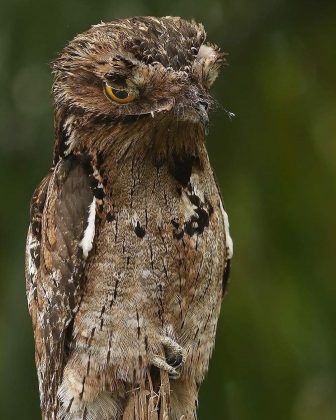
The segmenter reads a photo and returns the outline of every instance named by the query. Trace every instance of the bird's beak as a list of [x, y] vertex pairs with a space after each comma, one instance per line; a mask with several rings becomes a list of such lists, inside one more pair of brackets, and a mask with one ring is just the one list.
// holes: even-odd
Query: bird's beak
[[196, 90], [188, 91], [182, 96], [168, 100], [164, 105], [150, 112], [153, 119], [157, 113], [162, 113], [168, 115], [178, 122], [186, 122], [203, 126], [206, 134], [208, 133], [209, 119], [208, 114], [208, 110], [211, 102], [211, 98], [203, 94], [199, 94]]
[[179, 104], [176, 105], [176, 115], [178, 121], [184, 121], [196, 124], [201, 124], [205, 129], [207, 134], [209, 122], [208, 111], [209, 106], [207, 101], [198, 97], [194, 97], [192, 100], [186, 101], [185, 100]]

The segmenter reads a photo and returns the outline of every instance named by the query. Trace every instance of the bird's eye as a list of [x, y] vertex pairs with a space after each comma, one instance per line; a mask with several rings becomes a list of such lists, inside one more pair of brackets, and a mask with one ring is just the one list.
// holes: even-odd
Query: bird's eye
[[135, 96], [128, 94], [130, 93], [126, 90], [118, 89], [112, 87], [107, 83], [105, 83], [105, 91], [109, 98], [118, 103], [127, 103], [133, 101], [135, 98]]

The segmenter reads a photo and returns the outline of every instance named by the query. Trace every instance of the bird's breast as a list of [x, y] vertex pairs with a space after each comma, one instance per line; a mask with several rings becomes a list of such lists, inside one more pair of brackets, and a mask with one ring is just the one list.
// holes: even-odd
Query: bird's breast
[[86, 292], [76, 319], [75, 330], [86, 339], [90, 337], [92, 325], [97, 325], [94, 339], [103, 346], [108, 336], [123, 328], [123, 337], [115, 337], [114, 356], [117, 357], [118, 347], [122, 358], [122, 349], [142, 336], [153, 337], [161, 331], [173, 336], [185, 346], [191, 346], [194, 340], [204, 340], [203, 346], [209, 347], [205, 353], [211, 352], [215, 328], [219, 313], [225, 257], [225, 229], [222, 215], [220, 197], [210, 167], [205, 165], [202, 171], [191, 171], [188, 182], [183, 185], [174, 177], [168, 167], [154, 168], [133, 168], [125, 172], [118, 187], [112, 185], [111, 192], [106, 194], [103, 206], [100, 206], [96, 230], [95, 244], [87, 261], [86, 274]]

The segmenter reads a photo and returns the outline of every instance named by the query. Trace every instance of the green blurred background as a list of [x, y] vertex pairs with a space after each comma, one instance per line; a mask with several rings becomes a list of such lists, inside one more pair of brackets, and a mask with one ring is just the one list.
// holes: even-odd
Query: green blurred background
[[29, 201], [34, 188], [50, 167], [53, 137], [53, 114], [50, 94], [51, 78], [48, 64], [73, 36], [96, 23], [134, 15], [177, 15], [202, 21], [208, 32], [208, 39], [218, 44], [229, 53], [229, 64], [214, 87], [214, 94], [224, 109], [237, 113], [237, 117], [230, 120], [224, 110], [214, 113], [208, 143], [210, 156], [219, 178], [230, 219], [235, 251], [229, 295], [225, 299], [219, 324], [215, 352], [200, 397], [200, 419], [249, 420], [336, 420], [336, 277], [335, 273], [336, 231], [336, 1], [255, 0], [143, 1], [91, 1], [1, 0], [0, 35], [0, 181], [1, 195], [0, 218], [0, 419], [39, 419], [38, 394], [33, 355], [32, 331], [26, 306], [23, 267], [25, 238], [29, 217]]

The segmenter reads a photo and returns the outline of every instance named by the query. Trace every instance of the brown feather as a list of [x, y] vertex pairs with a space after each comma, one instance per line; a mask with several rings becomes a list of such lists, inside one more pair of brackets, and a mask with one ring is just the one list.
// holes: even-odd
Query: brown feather
[[[233, 250], [227, 220], [205, 147], [208, 113], [213, 104], [209, 90], [225, 58], [216, 46], [205, 44], [204, 26], [178, 18], [137, 17], [94, 26], [70, 42], [53, 63], [56, 137], [53, 169], [37, 190], [32, 207], [32, 219], [27, 246], [27, 272], [28, 298], [34, 327], [42, 411], [45, 419], [195, 419], [199, 387], [206, 373], [213, 348], [223, 292], [223, 277]], [[135, 100], [126, 104], [114, 103], [104, 93], [104, 82], [131, 92]]]

